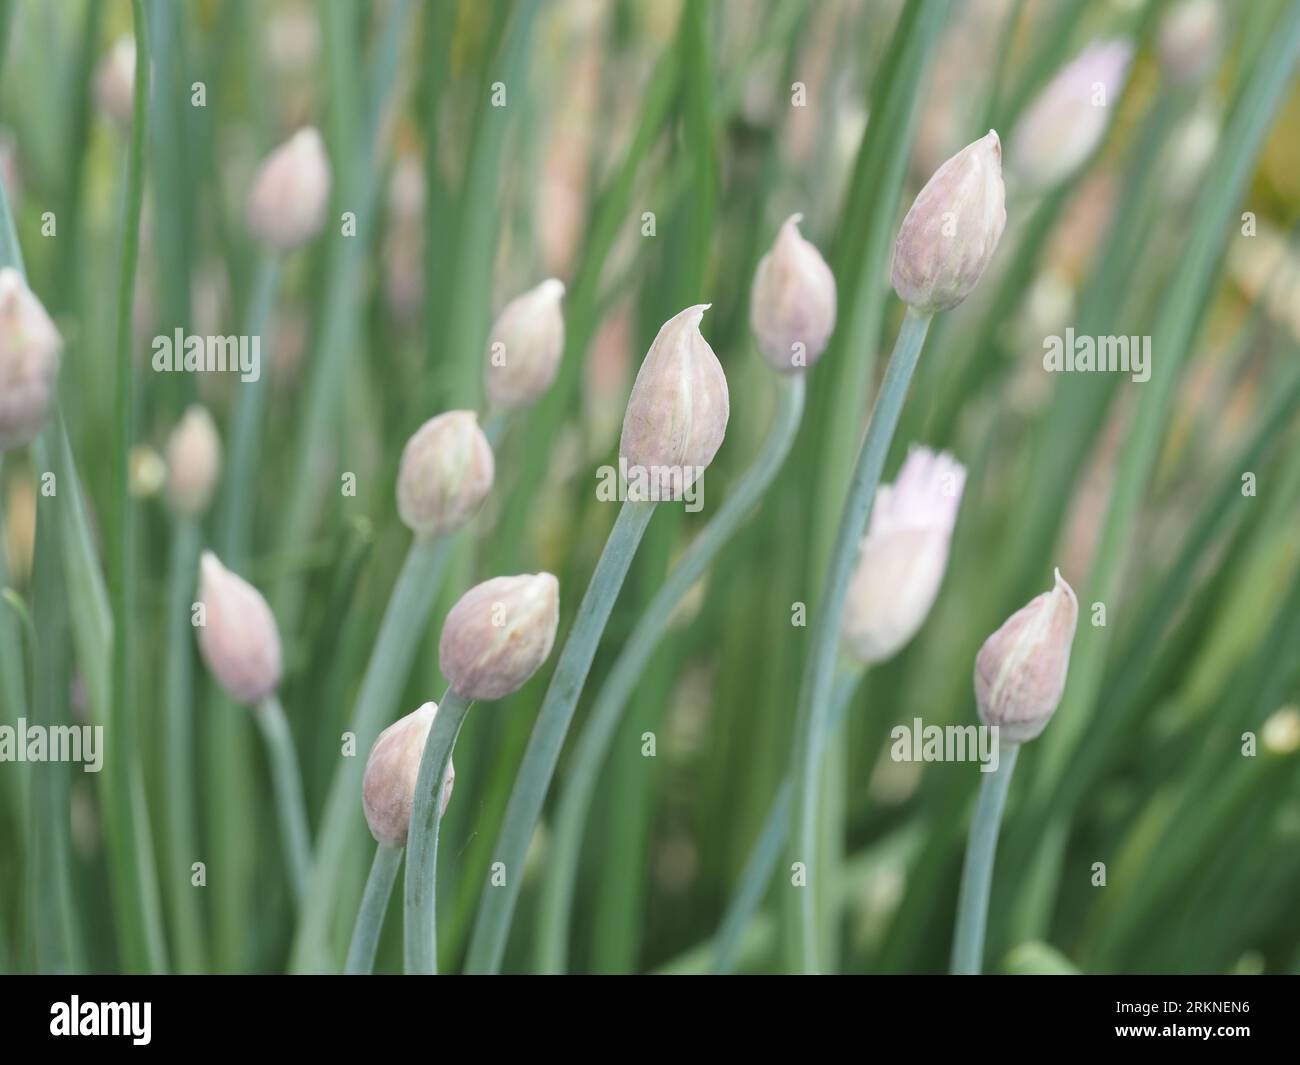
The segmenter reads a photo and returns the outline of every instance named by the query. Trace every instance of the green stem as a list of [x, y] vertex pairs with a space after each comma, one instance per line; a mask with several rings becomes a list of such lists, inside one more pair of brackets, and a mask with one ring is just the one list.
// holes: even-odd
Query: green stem
[[786, 906], [789, 958], [793, 966], [810, 973], [817, 970], [817, 942], [814, 910], [817, 800], [822, 747], [825, 736], [842, 613], [861, 538], [868, 519], [898, 419], [932, 317], [909, 307], [903, 320], [857, 462], [810, 635], [809, 650], [799, 697], [792, 775], [794, 790], [792, 863], [801, 863], [805, 872], [804, 883], [792, 892]]
[[122, 966], [129, 971], [162, 971], [166, 966], [157, 883], [136, 750], [131, 695], [132, 628], [130, 614], [134, 588], [133, 517], [128, 486], [128, 457], [134, 429], [133, 361], [131, 348], [133, 299], [145, 178], [144, 171], [151, 69], [149, 33], [142, 0], [132, 0], [136, 53], [134, 102], [123, 216], [123, 241], [118, 275], [114, 404], [107, 532], [109, 593], [112, 622], [112, 656], [105, 775], [109, 802], [107, 813], [114, 906], [121, 933]]
[[997, 770], [982, 776], [978, 802], [962, 874], [951, 968], [952, 974], [980, 974], [994, 858], [1006, 795], [1019, 752], [1019, 744], [1003, 744]]
[[268, 747], [277, 805], [289, 873], [296, 900], [301, 907], [310, 878], [312, 862], [309, 824], [304, 801], [301, 777], [291, 731], [278, 697], [271, 695], [262, 700], [256, 708], [256, 717]]
[[403, 848], [378, 844], [361, 903], [346, 961], [345, 973], [349, 975], [366, 975], [372, 973], [379, 939], [392, 890], [403, 854]]
[[[745, 934], [771, 880], [789, 832], [792, 783], [788, 774], [774, 799], [764, 824], [745, 864], [739, 883], [725, 914], [716, 937], [717, 951], [713, 964], [713, 972], [724, 975], [733, 971]], [[865, 666], [841, 666], [836, 680], [828, 729], [833, 732], [847, 714], [853, 696], [865, 672]]]
[[524, 858], [601, 635], [633, 557], [657, 504], [645, 501], [625, 501], [594, 572], [557, 665], [536, 722], [508, 804], [493, 860], [505, 870], [505, 881], [499, 886], [490, 881], [483, 887], [478, 918], [471, 939], [466, 966], [468, 972], [496, 972], [500, 967], [523, 873]]
[[[237, 397], [230, 427], [225, 499], [221, 515], [224, 564], [238, 568], [247, 564], [252, 538], [252, 516], [255, 484], [254, 465], [259, 452], [265, 406], [269, 390], [269, 369], [264, 359], [258, 377], [249, 381], [240, 380], [236, 385]], [[264, 337], [274, 305], [280, 276], [280, 261], [273, 253], [265, 252], [259, 260], [246, 311], [246, 336]], [[269, 346], [262, 344], [264, 354]]]
[[621, 719], [621, 714], [667, 627], [669, 617], [684, 595], [695, 585], [762, 496], [785, 461], [800, 424], [805, 394], [805, 377], [801, 374], [779, 378], [778, 408], [763, 449], [734, 490], [680, 560], [645, 611], [599, 691], [579, 742], [560, 798], [543, 891], [538, 944], [538, 970], [545, 972], [563, 972], [566, 966], [571, 912], [582, 833], [600, 771]]
[[165, 731], [163, 769], [168, 808], [166, 865], [163, 883], [174, 929], [178, 967], [181, 972], [196, 973], [206, 970], [203, 928], [198, 894], [190, 881], [190, 867], [199, 855], [195, 806], [195, 780], [192, 687], [192, 630], [189, 620], [202, 534], [198, 522], [193, 517], [179, 517], [174, 525], [167, 618], [169, 650], [165, 672], [166, 696], [163, 719]]
[[[390, 598], [361, 685], [351, 725], [356, 751], [367, 752], [384, 726], [391, 720], [405, 683], [440, 586], [452, 538], [418, 539], [412, 543]], [[364, 829], [358, 805], [365, 758], [354, 756], [342, 758], [331, 783], [316, 840], [316, 860], [306, 904], [301, 912], [292, 961], [295, 971], [313, 971], [334, 966], [327, 942], [340, 888], [338, 873], [352, 839]]]
[[408, 850], [404, 889], [405, 972], [409, 974], [437, 974], [436, 905], [437, 852], [443, 790], [456, 740], [473, 700], [449, 688], [438, 708], [428, 735], [420, 764], [407, 842]]

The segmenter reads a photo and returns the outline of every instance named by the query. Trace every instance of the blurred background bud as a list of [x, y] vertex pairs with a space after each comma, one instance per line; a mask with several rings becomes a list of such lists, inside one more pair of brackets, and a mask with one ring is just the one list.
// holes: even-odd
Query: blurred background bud
[[166, 453], [168, 492], [172, 505], [180, 516], [195, 518], [205, 513], [212, 499], [221, 468], [221, 447], [215, 423], [205, 407], [192, 403], [169, 437]]
[[799, 372], [812, 365], [824, 351], [834, 327], [836, 310], [836, 288], [834, 276], [818, 250], [799, 233], [798, 225], [803, 215], [795, 214], [784, 223], [772, 248], [759, 262], [753, 282], [750, 305], [751, 327], [763, 357], [778, 372]]
[[102, 59], [95, 77], [96, 100], [101, 111], [119, 128], [126, 129], [132, 125], [136, 52], [134, 38], [130, 35], [124, 35], [117, 39]]
[[268, 155], [257, 171], [247, 201], [248, 225], [254, 236], [274, 250], [289, 251], [301, 245], [316, 235], [323, 226], [332, 176], [322, 137], [314, 127], [303, 127]]
[[1157, 49], [1162, 67], [1169, 78], [1178, 84], [1195, 85], [1212, 72], [1222, 52], [1223, 13], [1217, 0], [1178, 0], [1162, 17], [1157, 36]]
[[494, 461], [491, 448], [472, 411], [452, 411], [437, 416], [424, 423], [408, 441], [402, 453], [396, 490], [398, 511], [403, 522], [418, 535], [434, 536], [447, 534], [465, 525], [477, 511], [491, 489], [494, 476]]
[[255, 704], [276, 691], [282, 675], [282, 649], [277, 625], [265, 598], [251, 584], [224, 567], [211, 551], [204, 553], [200, 561], [200, 600], [204, 608], [202, 624], [197, 626], [201, 653], [212, 674], [231, 698], [246, 705]]
[[509, 302], [494, 323], [489, 340], [486, 375], [487, 394], [491, 403], [504, 409], [514, 409], [531, 405], [549, 388], [556, 376], [564, 349], [564, 322], [560, 304], [566, 287], [559, 280], [549, 279]]
[[16, 270], [6, 267], [0, 270], [0, 451], [26, 445], [33, 440], [45, 422], [53, 400], [60, 358], [61, 338], [42, 304]]

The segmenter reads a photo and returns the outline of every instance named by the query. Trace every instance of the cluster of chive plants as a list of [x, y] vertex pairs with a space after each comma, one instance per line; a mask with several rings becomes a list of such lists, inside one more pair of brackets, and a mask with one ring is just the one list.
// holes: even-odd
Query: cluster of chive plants
[[[341, 973], [1286, 971], [1300, 967], [1291, 903], [1299, 881], [1300, 587], [1295, 207], [1300, 189], [1284, 164], [1300, 41], [1300, 8], [1282, 1], [1171, 0], [1125, 5], [756, 3], [753, 15], [697, 0], [595, 11], [579, 3], [437, 3], [218, 5], [88, 1], [43, 20], [33, 2], [0, 12], [0, 79], [46, 103], [0, 116], [0, 481], [0, 970]], [[1095, 342], [1093, 358], [1055, 365], [1042, 353], [1063, 336]], [[1094, 354], [1119, 337], [1150, 362], [1106, 368]], [[75, 104], [65, 114], [34, 89], [58, 76]]]

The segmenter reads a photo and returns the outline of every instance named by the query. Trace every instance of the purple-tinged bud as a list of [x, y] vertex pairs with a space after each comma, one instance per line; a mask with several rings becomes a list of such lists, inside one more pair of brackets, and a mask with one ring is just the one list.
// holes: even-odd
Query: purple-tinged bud
[[802, 371], [813, 364], [824, 351], [834, 327], [836, 315], [836, 286], [833, 274], [818, 250], [799, 233], [798, 225], [803, 215], [795, 214], [784, 223], [772, 248], [759, 262], [752, 286], [750, 311], [751, 327], [762, 355], [775, 370], [786, 373]]
[[491, 448], [472, 411], [452, 411], [437, 416], [424, 423], [408, 441], [402, 455], [396, 489], [398, 511], [402, 521], [418, 536], [442, 536], [463, 527], [474, 515], [491, 489], [494, 477], [494, 461]]
[[986, 136], [966, 146], [940, 166], [918, 195], [904, 219], [895, 244], [892, 273], [893, 287], [902, 300], [922, 313], [931, 314], [953, 308], [967, 298], [988, 267], [1006, 225], [1005, 191], [1001, 169], [1001, 147], [997, 133], [991, 129]]
[[61, 338], [41, 303], [15, 269], [7, 267], [0, 269], [0, 451], [26, 445], [34, 439], [46, 421], [54, 396], [60, 358]]
[[564, 348], [564, 323], [560, 305], [566, 287], [559, 280], [549, 279], [508, 303], [495, 321], [489, 341], [486, 380], [487, 395], [493, 405], [506, 409], [515, 409], [530, 406], [550, 387], [557, 373]]
[[236, 701], [252, 706], [276, 691], [282, 675], [282, 653], [278, 627], [266, 600], [252, 585], [224, 567], [212, 552], [204, 552], [200, 564], [200, 599], [204, 612], [198, 627], [198, 641], [203, 658], [222, 688]]
[[1003, 740], [1018, 744], [1039, 736], [1061, 701], [1067, 677], [1071, 647], [1077, 625], [1077, 600], [1071, 587], [1056, 569], [1054, 589], [1036, 597], [1010, 617], [982, 646], [975, 663], [974, 684], [979, 716], [985, 725], [999, 727]]
[[1185, 85], [1194, 85], [1202, 81], [1214, 68], [1220, 56], [1222, 47], [1223, 17], [1217, 0], [1182, 0], [1166, 12], [1161, 21], [1157, 37], [1157, 49], [1163, 69], [1172, 81]]
[[651, 499], [661, 501], [680, 499], [713, 459], [724, 438], [729, 416], [729, 395], [726, 377], [711, 347], [700, 333], [699, 324], [708, 304], [687, 308], [662, 326], [639, 369], [625, 413], [619, 455], [629, 470], [638, 470]]
[[441, 670], [455, 692], [474, 699], [489, 701], [504, 697], [524, 685], [548, 657], [553, 646], [559, 619], [559, 591], [557, 578], [548, 573], [493, 578], [470, 589], [455, 604], [444, 623], [439, 646]]
[[221, 469], [221, 448], [216, 426], [206, 408], [194, 403], [189, 407], [169, 438], [166, 454], [169, 497], [176, 512], [185, 517], [200, 517], [210, 504]]
[[848, 654], [867, 665], [890, 659], [916, 635], [936, 600], [948, 560], [951, 537], [965, 483], [966, 469], [948, 454], [913, 447], [893, 485], [880, 485], [873, 505], [869, 531], [862, 543], [858, 563], [849, 587], [843, 620], [843, 641]]
[[1046, 189], [1064, 180], [1089, 158], [1101, 142], [1123, 88], [1133, 56], [1133, 46], [1128, 40], [1120, 39], [1090, 45], [1052, 79], [1028, 107], [1016, 127], [1009, 142], [1008, 167], [1015, 178], [1031, 191]]
[[314, 127], [303, 127], [268, 155], [257, 171], [247, 199], [247, 218], [250, 231], [267, 246], [278, 251], [289, 251], [305, 243], [317, 234], [324, 224], [331, 179], [330, 165], [320, 133]]
[[[362, 790], [363, 810], [372, 835], [379, 844], [400, 848], [406, 844], [422, 758], [438, 708], [434, 702], [428, 702], [382, 731], [371, 749], [364, 772]], [[455, 777], [454, 765], [449, 758], [440, 801], [440, 816], [445, 815], [452, 794]]]

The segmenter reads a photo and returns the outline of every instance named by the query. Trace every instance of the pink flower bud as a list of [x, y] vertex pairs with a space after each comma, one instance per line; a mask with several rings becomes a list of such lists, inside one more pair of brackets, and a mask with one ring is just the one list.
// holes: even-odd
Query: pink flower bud
[[494, 323], [489, 342], [486, 381], [487, 394], [492, 404], [507, 409], [531, 406], [550, 386], [556, 377], [564, 347], [564, 322], [560, 307], [565, 288], [562, 282], [551, 278], [508, 303]]
[[1014, 130], [1009, 146], [1008, 165], [1014, 176], [1030, 190], [1044, 190], [1064, 180], [1090, 157], [1103, 138], [1122, 91], [1134, 52], [1131, 42], [1121, 39], [1092, 44], [1057, 74], [1030, 104]]
[[936, 454], [925, 448], [912, 448], [894, 484], [880, 486], [873, 505], [869, 531], [862, 543], [858, 563], [849, 587], [843, 620], [843, 641], [848, 654], [868, 665], [889, 659], [915, 636], [935, 602], [947, 566], [951, 537], [964, 487], [966, 469], [946, 453]]
[[796, 213], [784, 223], [773, 247], [759, 262], [752, 287], [750, 313], [752, 330], [764, 359], [778, 372], [798, 372], [812, 365], [824, 351], [835, 324], [836, 310], [836, 283], [830, 268], [815, 247], [801, 236], [797, 227], [803, 216]]
[[[382, 731], [371, 748], [363, 776], [362, 798], [365, 817], [373, 837], [380, 844], [393, 847], [405, 847], [411, 819], [420, 766], [429, 734], [438, 710], [436, 703], [428, 702]], [[455, 772], [453, 763], [449, 759], [440, 801], [440, 816], [445, 814], [453, 791]]]
[[1018, 611], [987, 639], [976, 658], [974, 684], [979, 716], [985, 725], [1000, 727], [1003, 740], [1017, 744], [1037, 737], [1053, 715], [1063, 695], [1077, 620], [1077, 600], [1071, 587], [1056, 569], [1054, 589], [1036, 597]]
[[660, 501], [680, 498], [713, 459], [724, 438], [729, 416], [729, 395], [726, 377], [711, 347], [700, 333], [699, 324], [708, 304], [689, 307], [663, 325], [650, 348], [638, 372], [626, 410], [620, 445], [620, 456], [629, 468], [641, 469], [652, 498]]
[[46, 420], [55, 395], [57, 374], [60, 358], [61, 338], [41, 303], [16, 270], [6, 267], [0, 270], [0, 451], [28, 444], [35, 438]]
[[526, 683], [551, 653], [558, 625], [559, 597], [558, 580], [549, 573], [492, 578], [467, 591], [449, 612], [442, 631], [439, 648], [441, 669], [454, 691], [477, 700], [497, 700], [514, 691]]
[[200, 599], [204, 609], [202, 623], [198, 628], [198, 641], [203, 658], [220, 685], [233, 699], [244, 704], [254, 705], [277, 690], [282, 674], [282, 650], [277, 625], [266, 600], [252, 585], [225, 568], [212, 552], [203, 552], [200, 563]]
[[1163, 69], [1174, 82], [1185, 85], [1194, 85], [1202, 80], [1212, 71], [1220, 56], [1222, 47], [1223, 17], [1217, 0], [1183, 0], [1167, 10], [1161, 21], [1157, 38], [1157, 49]]
[[929, 315], [956, 307], [972, 292], [993, 257], [1006, 223], [1005, 192], [1001, 170], [1001, 147], [997, 132], [990, 130], [985, 137], [968, 145], [941, 165], [917, 196], [904, 219], [895, 244], [892, 272], [893, 286], [902, 301]]
[[170, 500], [177, 513], [186, 517], [200, 517], [210, 504], [221, 469], [221, 446], [215, 425], [207, 409], [195, 403], [189, 407], [169, 438], [167, 449], [167, 474]]
[[136, 52], [134, 38], [129, 34], [118, 38], [100, 62], [96, 75], [96, 98], [100, 108], [120, 129], [129, 129], [133, 120], [134, 91]]
[[398, 511], [403, 522], [417, 535], [442, 536], [463, 527], [474, 515], [492, 487], [494, 476], [494, 461], [491, 448], [472, 411], [451, 411], [430, 419], [410, 438], [402, 454], [396, 490]]
[[257, 171], [247, 201], [248, 226], [253, 235], [276, 251], [289, 251], [305, 243], [319, 232], [324, 223], [331, 181], [330, 165], [321, 136], [314, 127], [304, 127], [268, 155]]

